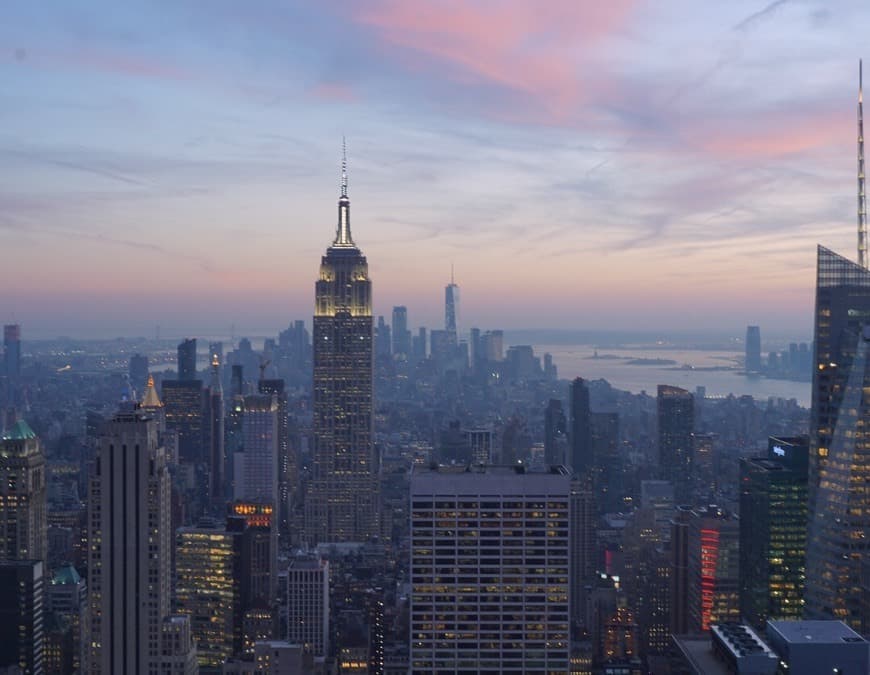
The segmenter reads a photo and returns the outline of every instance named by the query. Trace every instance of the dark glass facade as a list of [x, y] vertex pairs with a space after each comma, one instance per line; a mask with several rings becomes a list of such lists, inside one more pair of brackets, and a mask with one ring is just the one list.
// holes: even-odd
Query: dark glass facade
[[807, 470], [809, 441], [807, 437], [792, 438], [770, 438], [767, 457], [740, 459], [740, 606], [742, 618], [761, 630], [768, 620], [799, 619], [803, 616], [807, 527]]
[[809, 472], [809, 495], [810, 521], [807, 551], [806, 614], [808, 618], [837, 618], [854, 627], [860, 626], [860, 562], [870, 546], [870, 438], [867, 431], [870, 420], [870, 376], [867, 357], [870, 334], [870, 272], [820, 245], [818, 249], [815, 318], [815, 355]]
[[659, 385], [657, 392], [657, 410], [658, 432], [659, 467], [661, 478], [670, 481], [674, 488], [675, 498], [678, 503], [690, 501], [690, 493], [692, 469], [692, 452], [694, 424], [694, 400], [691, 393], [681, 388], [667, 385]]

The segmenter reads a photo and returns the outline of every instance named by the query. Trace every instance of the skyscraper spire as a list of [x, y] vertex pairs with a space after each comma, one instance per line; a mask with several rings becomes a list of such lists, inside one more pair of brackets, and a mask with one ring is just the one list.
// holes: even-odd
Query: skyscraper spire
[[347, 166], [346, 143], [345, 137], [343, 135], [342, 142], [342, 161], [341, 174], [340, 193], [342, 197], [347, 197]]
[[859, 59], [859, 83], [858, 106], [858, 263], [863, 268], [868, 269], [867, 246], [867, 220], [865, 190], [864, 143], [863, 124], [863, 72], [862, 61]]
[[339, 207], [339, 215], [337, 227], [336, 237], [333, 243], [333, 247], [344, 248], [355, 248], [350, 229], [349, 203], [349, 198], [347, 194], [347, 166], [346, 143], [344, 136], [342, 142], [342, 152], [341, 173]]

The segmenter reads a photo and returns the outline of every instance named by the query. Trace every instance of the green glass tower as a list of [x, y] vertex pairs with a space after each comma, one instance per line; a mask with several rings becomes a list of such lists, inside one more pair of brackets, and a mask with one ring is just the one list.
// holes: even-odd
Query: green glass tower
[[767, 620], [796, 620], [802, 617], [804, 609], [805, 562], [807, 535], [807, 481], [809, 442], [807, 437], [785, 438], [770, 437], [767, 457], [743, 458], [740, 462], [740, 608], [742, 617], [757, 628], [763, 629]]

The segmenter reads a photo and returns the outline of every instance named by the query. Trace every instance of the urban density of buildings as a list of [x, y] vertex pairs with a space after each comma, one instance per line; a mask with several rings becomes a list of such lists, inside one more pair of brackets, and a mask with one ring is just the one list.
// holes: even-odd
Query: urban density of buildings
[[763, 355], [761, 326], [748, 326], [739, 377], [813, 380], [809, 411], [794, 399], [711, 396], [669, 383], [666, 368], [655, 392], [621, 392], [602, 379], [560, 379], [554, 359], [496, 327], [480, 328], [460, 312], [460, 286], [452, 268], [444, 292], [444, 326], [416, 326], [411, 302], [375, 317], [368, 261], [352, 237], [346, 156], [341, 163], [337, 224], [315, 282], [312, 322], [293, 320], [277, 336], [210, 341], [163, 339], [26, 341], [25, 326], [5, 325], [0, 386], [0, 673], [96, 673], [142, 675], [511, 673], [593, 675], [870, 673], [870, 323], [870, 271], [867, 267], [862, 105], [859, 99], [859, 262], [818, 247], [813, 341]]

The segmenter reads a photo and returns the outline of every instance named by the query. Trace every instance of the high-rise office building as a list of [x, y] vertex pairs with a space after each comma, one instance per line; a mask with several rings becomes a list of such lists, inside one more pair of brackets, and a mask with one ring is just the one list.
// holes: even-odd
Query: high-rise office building
[[67, 564], [56, 569], [50, 582], [46, 586], [46, 610], [58, 617], [70, 627], [71, 641], [63, 646], [63, 651], [69, 653], [63, 655], [62, 661], [68, 663], [72, 671], [80, 671], [85, 651], [84, 639], [90, 635], [87, 626], [88, 611], [87, 598], [87, 585], [73, 565]]
[[596, 505], [592, 488], [588, 479], [575, 477], [571, 482], [570, 490], [570, 569], [569, 586], [572, 620], [582, 625], [587, 624], [588, 608], [588, 586], [593, 583], [597, 565]]
[[252, 394], [244, 397], [244, 410], [242, 418], [242, 451], [236, 453], [234, 464], [234, 496], [236, 500], [270, 504], [274, 508], [278, 506], [279, 434], [279, 407], [277, 397], [273, 394]]
[[746, 331], [745, 350], [745, 369], [747, 373], [756, 373], [760, 372], [762, 367], [761, 358], [761, 335], [759, 326], [748, 326]]
[[183, 381], [197, 380], [197, 370], [196, 366], [197, 360], [197, 340], [194, 338], [185, 338], [178, 346], [177, 350], [178, 380]]
[[378, 532], [378, 497], [373, 440], [373, 375], [371, 289], [367, 261], [352, 239], [346, 167], [343, 162], [336, 236], [321, 262], [319, 279], [316, 283], [314, 325], [313, 461], [311, 487], [306, 502], [306, 535], [311, 542], [364, 541]]
[[149, 364], [148, 357], [137, 353], [131, 356], [129, 362], [128, 374], [130, 383], [134, 390], [141, 395], [145, 388], [149, 373]]
[[592, 454], [592, 440], [591, 419], [589, 391], [585, 381], [578, 377], [573, 380], [570, 386], [569, 395], [570, 427], [569, 431], [570, 449], [569, 463], [575, 474], [584, 476], [590, 474], [594, 465], [594, 458]]
[[6, 386], [5, 397], [6, 405], [11, 407], [19, 405], [19, 389], [21, 373], [21, 328], [19, 324], [10, 324], [4, 326], [4, 374], [6, 378]]
[[451, 278], [450, 282], [445, 288], [445, 329], [449, 344], [454, 348], [458, 343], [459, 296], [459, 286], [454, 282], [453, 270], [451, 265]]
[[224, 407], [223, 391], [221, 383], [220, 366], [220, 354], [213, 342], [211, 351], [211, 378], [208, 389], [205, 393], [205, 413], [204, 428], [205, 436], [204, 443], [208, 460], [208, 475], [209, 499], [213, 507], [223, 507], [226, 499], [226, 482], [225, 471], [226, 463], [225, 440]]
[[620, 450], [620, 418], [617, 412], [592, 412], [590, 416], [591, 438], [591, 455], [593, 459], [593, 479], [596, 503], [599, 513], [618, 512], [624, 510], [623, 498], [627, 492], [624, 468], [624, 460]]
[[694, 399], [692, 394], [686, 390], [668, 385], [659, 385], [657, 391], [658, 452], [660, 477], [673, 483], [676, 500], [681, 503], [688, 501], [691, 493], [692, 451], [694, 424]]
[[0, 671], [25, 675], [41, 675], [44, 671], [44, 563], [40, 560], [0, 560]]
[[199, 671], [197, 659], [197, 650], [191, 626], [190, 616], [185, 615], [171, 615], [164, 619], [161, 626], [161, 654], [159, 671], [160, 675], [198, 675]]
[[456, 672], [567, 672], [570, 652], [569, 620], [570, 528], [569, 520], [570, 476], [562, 466], [542, 473], [525, 472], [523, 467], [443, 468], [415, 470], [411, 477], [411, 673]]
[[165, 424], [166, 430], [174, 433], [177, 437], [179, 462], [190, 464], [208, 464], [204, 448], [204, 442], [206, 435], [204, 427], [205, 419], [205, 398], [202, 380], [163, 380], [162, 385], [162, 398]]
[[566, 450], [568, 446], [567, 441], [567, 421], [560, 399], [550, 399], [545, 409], [544, 420], [544, 460], [547, 465], [562, 465], [567, 464]]
[[171, 556], [170, 478], [164, 449], [159, 443], [158, 421], [139, 409], [119, 412], [105, 425], [90, 476], [88, 500], [88, 579], [90, 632], [85, 670], [90, 673], [123, 673], [144, 675], [159, 671], [162, 655], [161, 646], [162, 624], [170, 610]]
[[23, 560], [27, 559], [46, 560], [48, 552], [47, 540], [46, 481], [45, 458], [39, 438], [24, 420], [19, 420], [0, 437], [0, 560]]
[[740, 608], [742, 618], [761, 630], [767, 620], [799, 619], [803, 616], [806, 548], [807, 542], [807, 507], [809, 438], [805, 437], [791, 438], [769, 438], [767, 457], [740, 459]]
[[404, 356], [405, 361], [411, 357], [411, 333], [408, 329], [407, 314], [407, 308], [404, 306], [394, 306], [392, 313], [392, 351], [394, 356], [399, 357]]
[[806, 617], [816, 619], [837, 618], [854, 627], [860, 626], [860, 562], [870, 551], [870, 499], [866, 487], [870, 480], [870, 402], [863, 392], [869, 377], [868, 358], [870, 330], [870, 271], [821, 246], [818, 250], [815, 313], [816, 362], [813, 371], [809, 480], [810, 523], [808, 533], [806, 571]]
[[694, 632], [708, 631], [712, 624], [739, 621], [740, 617], [739, 598], [739, 522], [735, 516], [722, 508], [711, 506], [692, 509], [688, 524], [688, 605], [689, 631]]
[[278, 463], [278, 502], [275, 507], [278, 517], [279, 530], [285, 534], [289, 533], [292, 506], [296, 500], [296, 493], [298, 489], [298, 465], [295, 450], [290, 443], [290, 435], [287, 393], [283, 379], [261, 379], [258, 383], [259, 394], [274, 395], [277, 405], [277, 418], [278, 426], [277, 441]]
[[686, 506], [678, 506], [671, 522], [671, 559], [670, 582], [670, 630], [672, 634], [683, 635], [688, 633], [690, 624], [689, 609], [689, 588], [690, 582], [689, 565], [690, 541], [689, 532], [689, 523], [692, 517], [691, 507]]
[[190, 615], [192, 632], [197, 644], [197, 657], [201, 667], [218, 669], [224, 661], [234, 655], [234, 644], [240, 648], [241, 642], [234, 643], [234, 629], [241, 630], [241, 601], [240, 590], [246, 584], [241, 563], [241, 550], [238, 544], [243, 533], [229, 532], [212, 521], [203, 521], [195, 527], [184, 527], [177, 530], [175, 600], [178, 613]]
[[327, 656], [329, 647], [329, 563], [318, 556], [300, 554], [290, 561], [287, 574], [287, 582], [288, 642], [302, 645], [315, 656]]

